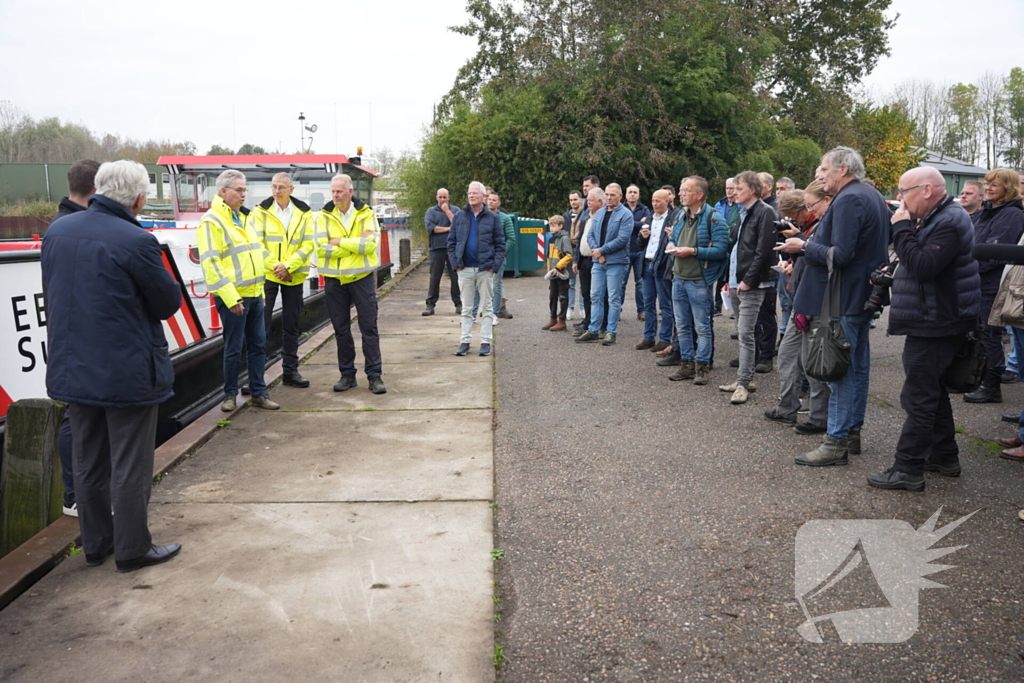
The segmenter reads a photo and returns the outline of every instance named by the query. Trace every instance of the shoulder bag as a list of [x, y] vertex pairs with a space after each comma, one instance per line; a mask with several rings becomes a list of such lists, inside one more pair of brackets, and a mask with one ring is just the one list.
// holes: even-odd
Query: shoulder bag
[[817, 327], [812, 331], [808, 346], [804, 369], [807, 375], [823, 382], [835, 382], [843, 378], [847, 372], [850, 364], [850, 344], [843, 331], [840, 321], [841, 309], [840, 305], [841, 275], [838, 269], [834, 269], [832, 263], [833, 249], [829, 249], [827, 259], [829, 278], [826, 290], [823, 296], [821, 312]]

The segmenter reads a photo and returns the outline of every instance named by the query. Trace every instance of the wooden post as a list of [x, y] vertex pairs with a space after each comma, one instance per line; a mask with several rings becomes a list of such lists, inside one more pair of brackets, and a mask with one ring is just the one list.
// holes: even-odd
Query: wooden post
[[400, 270], [405, 270], [411, 263], [411, 242], [409, 238], [400, 239]]
[[65, 413], [65, 404], [47, 399], [22, 399], [10, 405], [7, 413], [4, 455], [0, 469], [0, 558], [10, 552], [39, 532], [62, 515], [63, 485], [58, 445], [59, 428]]

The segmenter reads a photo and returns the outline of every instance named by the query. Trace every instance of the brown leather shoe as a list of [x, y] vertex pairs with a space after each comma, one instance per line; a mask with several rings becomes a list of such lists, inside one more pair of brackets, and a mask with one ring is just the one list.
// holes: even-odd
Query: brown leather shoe
[[655, 354], [659, 357], [663, 357], [668, 356], [671, 352], [672, 351], [671, 346], [668, 346]]
[[1021, 462], [1024, 462], [1024, 446], [1001, 451], [1001, 457], [1005, 459]]
[[280, 409], [280, 405], [272, 400], [266, 395], [262, 396], [254, 397], [251, 400], [252, 406], [266, 410], [276, 410]]
[[640, 343], [638, 343], [635, 347], [636, 350], [646, 350], [651, 348], [655, 346], [655, 341], [644, 338]]
[[645, 319], [645, 313], [641, 312], [642, 313], [638, 313], [637, 318], [638, 321], [644, 321]]
[[660, 342], [655, 343], [653, 347], [651, 347], [651, 351], [656, 353], [664, 350], [670, 347], [670, 344], [662, 341], [658, 341]]
[[1008, 449], [1018, 448], [1019, 447], [1024, 446], [1024, 442], [1023, 442], [1017, 437], [998, 439], [997, 442], [999, 445], [1003, 446]]
[[550, 328], [550, 331], [563, 331], [567, 329], [565, 320], [558, 320], [556, 324]]
[[549, 330], [556, 325], [557, 321], [558, 322], [556, 318], [551, 318], [547, 324], [541, 327], [542, 330]]

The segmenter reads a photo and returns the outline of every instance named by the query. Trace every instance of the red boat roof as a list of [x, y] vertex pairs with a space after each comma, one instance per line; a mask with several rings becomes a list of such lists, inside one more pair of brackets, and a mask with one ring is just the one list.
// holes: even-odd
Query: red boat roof
[[328, 164], [340, 165], [344, 164], [352, 166], [375, 177], [380, 177], [373, 169], [360, 165], [352, 164], [346, 155], [295, 154], [291, 155], [225, 155], [203, 156], [161, 156], [156, 164], [167, 166], [180, 166], [184, 169], [206, 167], [237, 168], [256, 167], [288, 169], [294, 167], [321, 167]]

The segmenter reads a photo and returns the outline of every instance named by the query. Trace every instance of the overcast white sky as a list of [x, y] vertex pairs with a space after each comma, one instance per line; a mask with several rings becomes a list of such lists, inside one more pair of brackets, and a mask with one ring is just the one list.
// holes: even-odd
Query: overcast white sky
[[[299, 111], [319, 127], [312, 147], [319, 153], [354, 153], [356, 147], [401, 149], [415, 147], [434, 105], [451, 86], [459, 66], [475, 53], [475, 40], [446, 31], [448, 26], [465, 22], [465, 0], [379, 0], [372, 2], [334, 0], [219, 2], [180, 0], [159, 4], [109, 0], [93, 3], [60, 0], [0, 1], [0, 56], [5, 67], [0, 83], [0, 99], [10, 100], [36, 118], [52, 116], [86, 125], [95, 132], [144, 139], [192, 140], [202, 154], [214, 143], [236, 148], [246, 142], [290, 152], [299, 147]], [[966, 11], [964, 0], [894, 0], [892, 10], [902, 15], [891, 35], [892, 56], [881, 63], [865, 84], [879, 90], [912, 76], [967, 82], [989, 69], [1001, 74], [1024, 64], [1024, 0], [985, 0], [984, 12]]]

